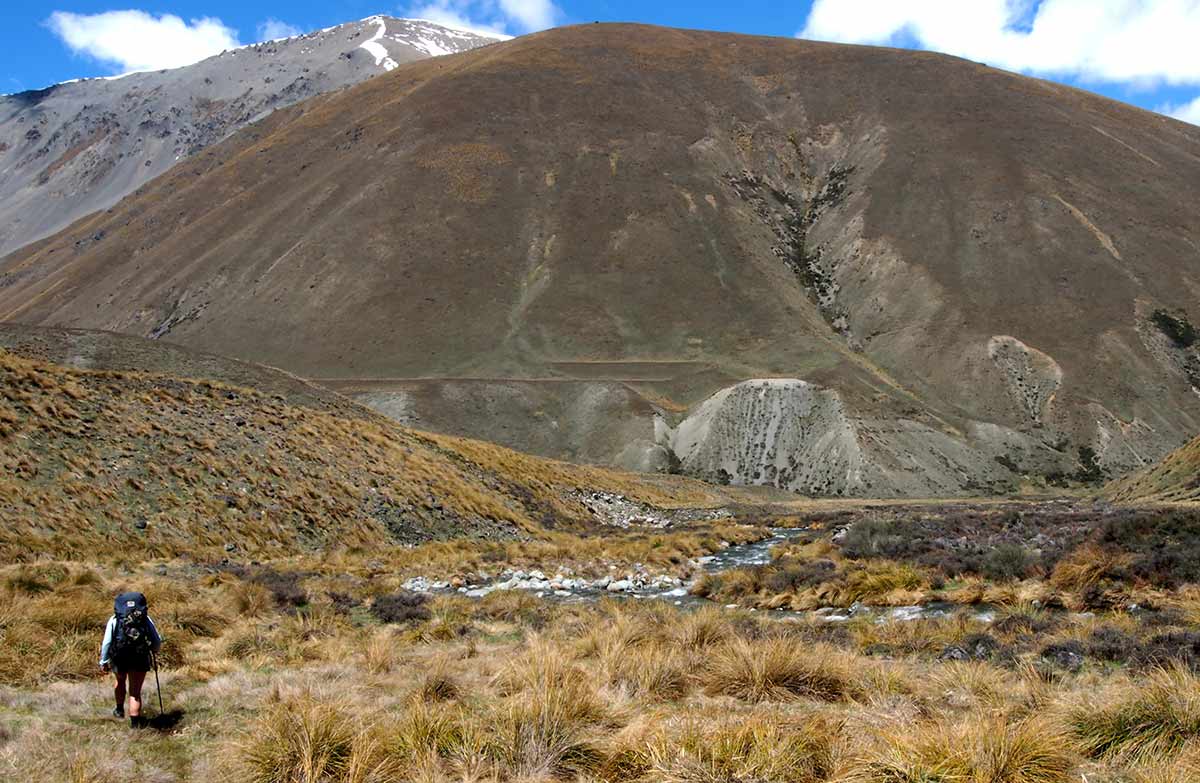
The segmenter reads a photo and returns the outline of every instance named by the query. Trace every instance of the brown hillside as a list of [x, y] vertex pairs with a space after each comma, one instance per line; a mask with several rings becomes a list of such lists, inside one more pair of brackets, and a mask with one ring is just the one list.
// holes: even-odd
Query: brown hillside
[[1118, 502], [1200, 502], [1200, 436], [1169, 454], [1157, 463], [1147, 468], [1110, 483], [1105, 489], [1105, 497]]
[[312, 408], [346, 417], [357, 418], [370, 417], [370, 411], [336, 393], [279, 370], [184, 348], [164, 341], [151, 341], [144, 338], [94, 330], [35, 327], [18, 324], [0, 324], [0, 348], [22, 357], [74, 369], [145, 373], [188, 379], [216, 380], [228, 385], [248, 387], [297, 407]]
[[[721, 499], [698, 482], [655, 483], [630, 475], [540, 460], [483, 443], [417, 433], [367, 411], [290, 403], [282, 396], [210, 380], [187, 380], [160, 374], [71, 369], [0, 350], [0, 558], [9, 561], [44, 556], [72, 558], [210, 556], [229, 551], [260, 557], [334, 548], [364, 550], [451, 537], [525, 538], [553, 527], [593, 528], [597, 521], [579, 491], [608, 490], [657, 506], [713, 505]], [[273, 371], [259, 367], [259, 377], [269, 378]]]
[[[885, 465], [887, 476], [939, 475], [929, 484], [889, 479], [891, 493], [969, 491], [983, 472], [992, 486], [1026, 473], [1087, 475], [1086, 445], [1109, 476], [1164, 454], [1200, 429], [1200, 357], [1155, 326], [1159, 310], [1199, 323], [1200, 129], [1083, 92], [928, 53], [623, 25], [591, 25], [552, 30], [462, 55], [407, 65], [362, 85], [281, 111], [161, 177], [115, 207], [0, 262], [0, 320], [88, 327], [155, 336], [343, 385], [369, 384], [380, 408], [392, 381], [401, 400], [411, 382], [436, 385], [412, 399], [448, 399], [461, 382], [532, 383], [553, 399], [556, 378], [620, 384], [672, 419], [722, 387], [750, 377], [796, 377], [835, 390], [855, 433], [844, 458]], [[548, 403], [525, 391], [502, 441], [596, 459], [589, 446], [562, 442], [621, 424], [621, 438], [654, 438], [638, 398], [585, 405]], [[496, 433], [506, 413], [470, 403], [430, 419], [445, 431]], [[530, 423], [541, 408], [563, 414]], [[545, 428], [576, 435], [544, 439]], [[767, 481], [750, 464], [746, 480]]]

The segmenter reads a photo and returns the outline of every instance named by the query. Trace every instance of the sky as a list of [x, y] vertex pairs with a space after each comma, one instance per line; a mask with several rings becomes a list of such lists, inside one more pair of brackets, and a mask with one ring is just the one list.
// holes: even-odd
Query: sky
[[0, 94], [35, 89], [69, 79], [185, 65], [237, 45], [296, 34], [378, 14], [426, 18], [471, 28], [518, 35], [558, 25], [596, 21], [633, 21], [680, 27], [925, 49], [957, 55], [998, 67], [1077, 86], [1200, 125], [1200, 0], [824, 0], [709, 2], [690, 0], [432, 0], [322, 0], [158, 0], [4, 0], [0, 13]]

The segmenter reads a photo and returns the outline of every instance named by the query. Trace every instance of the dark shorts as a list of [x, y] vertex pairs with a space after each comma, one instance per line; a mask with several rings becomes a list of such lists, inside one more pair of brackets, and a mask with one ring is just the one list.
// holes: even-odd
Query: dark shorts
[[119, 673], [138, 672], [148, 672], [152, 669], [150, 654], [147, 653], [132, 652], [113, 656], [110, 662], [111, 666], [115, 672]]

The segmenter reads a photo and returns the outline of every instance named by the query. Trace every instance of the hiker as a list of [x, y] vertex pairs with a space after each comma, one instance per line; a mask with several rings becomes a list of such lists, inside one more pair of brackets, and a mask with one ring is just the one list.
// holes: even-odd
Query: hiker
[[126, 691], [128, 685], [130, 728], [142, 728], [148, 724], [141, 714], [141, 693], [144, 679], [152, 667], [152, 657], [161, 648], [161, 638], [147, 611], [147, 603], [144, 595], [136, 592], [118, 594], [114, 602], [114, 613], [107, 624], [100, 653], [100, 667], [105, 672], [113, 672], [115, 676], [114, 694], [116, 705], [112, 712], [114, 717], [124, 719]]

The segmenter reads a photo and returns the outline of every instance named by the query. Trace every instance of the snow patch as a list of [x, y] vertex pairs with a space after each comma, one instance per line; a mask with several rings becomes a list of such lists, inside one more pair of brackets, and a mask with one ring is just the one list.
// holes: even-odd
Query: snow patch
[[387, 50], [379, 41], [387, 32], [386, 24], [382, 17], [374, 17], [365, 21], [373, 21], [378, 24], [378, 28], [372, 38], [360, 44], [360, 48], [367, 50], [374, 57], [376, 66], [382, 65], [386, 72], [399, 66], [389, 55]]

